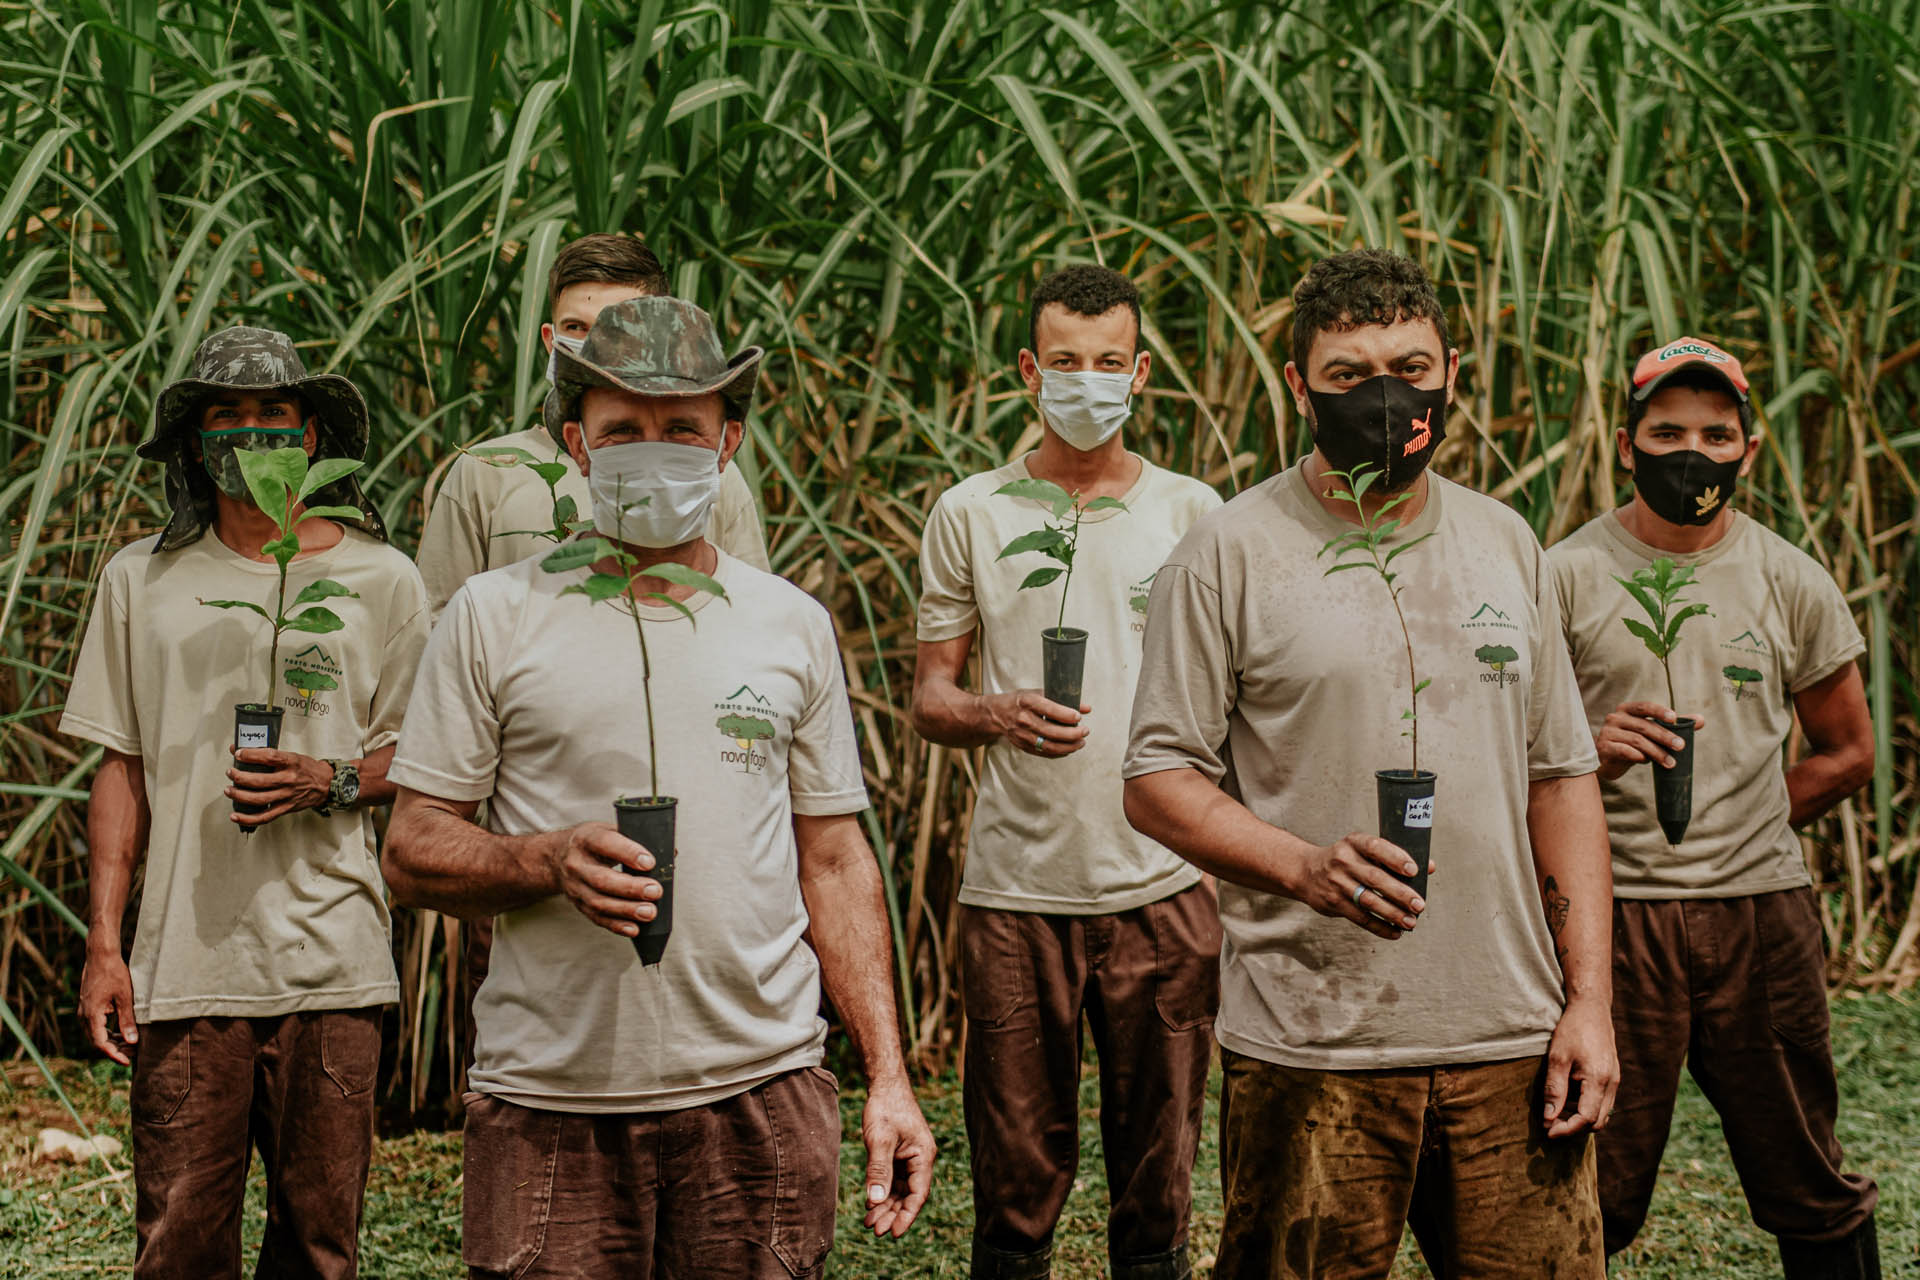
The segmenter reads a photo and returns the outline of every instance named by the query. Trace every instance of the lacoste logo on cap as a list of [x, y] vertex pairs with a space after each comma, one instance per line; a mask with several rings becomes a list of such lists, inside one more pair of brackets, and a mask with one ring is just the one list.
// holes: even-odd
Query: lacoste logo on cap
[[1681, 341], [1670, 345], [1659, 352], [1656, 359], [1663, 363], [1682, 356], [1696, 357], [1711, 363], [1722, 364], [1730, 362], [1730, 357], [1719, 351], [1696, 342]]

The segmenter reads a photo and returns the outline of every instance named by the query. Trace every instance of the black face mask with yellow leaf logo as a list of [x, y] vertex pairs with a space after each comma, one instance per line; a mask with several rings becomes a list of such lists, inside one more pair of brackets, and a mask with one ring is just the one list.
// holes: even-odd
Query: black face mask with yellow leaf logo
[[1632, 447], [1634, 488], [1654, 513], [1672, 524], [1697, 526], [1709, 523], [1730, 500], [1744, 455], [1721, 463], [1696, 450], [1678, 450], [1662, 453], [1648, 453], [1636, 445]]

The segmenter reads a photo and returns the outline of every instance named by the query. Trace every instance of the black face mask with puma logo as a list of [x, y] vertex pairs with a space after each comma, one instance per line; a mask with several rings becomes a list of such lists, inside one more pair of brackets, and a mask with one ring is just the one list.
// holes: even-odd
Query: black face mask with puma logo
[[1420, 389], [1395, 375], [1383, 374], [1361, 382], [1342, 394], [1307, 389], [1315, 445], [1333, 469], [1347, 473], [1370, 467], [1382, 471], [1379, 489], [1391, 492], [1406, 488], [1425, 470], [1445, 432], [1447, 388]]
[[1721, 463], [1696, 450], [1679, 450], [1657, 454], [1645, 452], [1637, 444], [1632, 446], [1634, 487], [1654, 514], [1674, 525], [1707, 525], [1730, 500], [1744, 455]]

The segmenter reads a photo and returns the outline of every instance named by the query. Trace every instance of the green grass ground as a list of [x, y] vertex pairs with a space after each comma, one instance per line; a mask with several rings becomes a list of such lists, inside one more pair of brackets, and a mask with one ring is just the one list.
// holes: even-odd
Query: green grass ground
[[[73, 1127], [34, 1068], [16, 1063], [5, 1073], [10, 1089], [0, 1100], [0, 1279], [125, 1274], [132, 1259], [131, 1184], [123, 1171], [35, 1163], [32, 1142], [41, 1126]], [[1882, 1253], [1889, 1277], [1920, 1275], [1920, 999], [1861, 995], [1836, 1002], [1834, 1037], [1842, 1091], [1841, 1135], [1852, 1166], [1880, 1181]], [[1757, 1280], [1779, 1274], [1771, 1241], [1750, 1224], [1712, 1112], [1690, 1081], [1686, 1083], [1647, 1231], [1611, 1273], [1618, 1280]], [[459, 1141], [457, 1135], [419, 1132], [382, 1141], [370, 1179], [361, 1274], [391, 1280], [459, 1276]], [[856, 1280], [965, 1276], [971, 1217], [959, 1089], [947, 1081], [924, 1090], [924, 1104], [943, 1149], [933, 1197], [906, 1241], [877, 1242], [860, 1231], [857, 1208], [843, 1215], [830, 1275]], [[1057, 1275], [1067, 1280], [1103, 1274], [1106, 1191], [1097, 1146], [1097, 1097], [1090, 1080], [1083, 1095], [1082, 1172], [1060, 1228]], [[127, 1112], [125, 1074], [102, 1065], [62, 1064], [58, 1073], [92, 1125], [126, 1139]], [[1201, 1276], [1208, 1274], [1219, 1229], [1216, 1116], [1212, 1104], [1195, 1184], [1194, 1254]], [[862, 1155], [854, 1142], [843, 1151], [843, 1206], [859, 1205]], [[250, 1188], [247, 1249], [257, 1247], [262, 1186], [257, 1167]], [[1409, 1279], [1427, 1274], [1408, 1245], [1396, 1274]], [[858, 1097], [849, 1096], [844, 1109], [848, 1133], [857, 1133]]]

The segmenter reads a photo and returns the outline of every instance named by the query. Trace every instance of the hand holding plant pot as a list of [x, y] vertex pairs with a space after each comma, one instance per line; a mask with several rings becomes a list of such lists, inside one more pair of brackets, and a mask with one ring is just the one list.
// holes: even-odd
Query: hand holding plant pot
[[1402, 735], [1411, 739], [1410, 768], [1376, 770], [1376, 793], [1381, 836], [1406, 852], [1417, 867], [1412, 876], [1398, 876], [1423, 898], [1426, 894], [1437, 778], [1433, 772], [1419, 769], [1417, 696], [1432, 682], [1417, 676], [1412, 642], [1401, 604], [1397, 573], [1390, 569], [1391, 562], [1432, 535], [1428, 533], [1389, 548], [1385, 543], [1400, 528], [1400, 518], [1389, 515], [1411, 497], [1411, 490], [1390, 498], [1369, 517], [1361, 499], [1382, 474], [1375, 468], [1356, 468], [1353, 472], [1329, 471], [1326, 477], [1345, 486], [1330, 491], [1331, 498], [1353, 504], [1361, 527], [1329, 539], [1318, 554], [1334, 553], [1335, 561], [1322, 576], [1356, 568], [1374, 572], [1384, 585], [1398, 621], [1406, 652], [1409, 705], [1400, 718], [1408, 724]]
[[[234, 751], [278, 748], [283, 710], [273, 705], [278, 669], [278, 651], [282, 635], [289, 631], [324, 635], [344, 629], [344, 621], [320, 601], [358, 595], [333, 579], [319, 579], [302, 588], [289, 606], [286, 595], [289, 564], [300, 550], [299, 525], [313, 518], [362, 519], [364, 514], [355, 508], [342, 506], [301, 507], [309, 496], [360, 468], [359, 460], [332, 458], [311, 461], [302, 448], [284, 448], [261, 452], [243, 451], [234, 454], [256, 506], [276, 524], [278, 536], [261, 547], [262, 553], [272, 558], [278, 569], [277, 591], [268, 608], [247, 600], [199, 600], [208, 607], [251, 610], [267, 622], [271, 633], [264, 698], [260, 702], [235, 705]], [[336, 680], [321, 671], [293, 670], [284, 675], [287, 685], [307, 693], [338, 687]], [[242, 759], [236, 763], [239, 771], [257, 774], [275, 772], [274, 764]], [[237, 814], [252, 816], [265, 812], [267, 806], [235, 800], [232, 807]], [[242, 834], [251, 834], [256, 824], [241, 823]]]
[[[1615, 577], [1647, 615], [1647, 623], [1627, 617], [1621, 621], [1661, 663], [1667, 686], [1668, 707], [1649, 709], [1670, 712], [1676, 703], [1670, 663], [1683, 624], [1692, 617], [1712, 614], [1705, 604], [1683, 602], [1679, 593], [1695, 583], [1693, 565], [1677, 566], [1673, 559], [1662, 557], [1625, 578]], [[1676, 714], [1670, 724], [1660, 725], [1680, 740], [1681, 746], [1672, 749], [1671, 764], [1657, 764], [1654, 775], [1657, 817], [1670, 845], [1680, 843], [1691, 820], [1694, 735], [1699, 723], [1698, 717]]]
[[[571, 572], [609, 559], [619, 567], [619, 572], [594, 571], [582, 582], [565, 587], [562, 594], [581, 594], [591, 602], [621, 609], [632, 618], [641, 658], [649, 775], [646, 794], [620, 796], [614, 800], [615, 824], [621, 835], [645, 847], [655, 860], [652, 876], [661, 888], [653, 920], [641, 924], [633, 945], [644, 966], [659, 964], [672, 932], [676, 849], [675, 834], [677, 798], [660, 794], [657, 751], [651, 691], [651, 670], [645, 625], [639, 610], [640, 601], [653, 601], [674, 609], [694, 625], [693, 611], [664, 592], [642, 589], [641, 580], [652, 579], [697, 589], [727, 601], [725, 589], [710, 576], [673, 562], [645, 566], [620, 543], [596, 534], [566, 543], [542, 559], [541, 567], [548, 572]], [[741, 736], [759, 736], [754, 726], [741, 726]]]
[[1020, 591], [1044, 587], [1064, 575], [1059, 613], [1055, 627], [1043, 629], [1043, 693], [1048, 701], [1076, 712], [1083, 710], [1081, 700], [1088, 633], [1084, 629], [1065, 627], [1064, 617], [1081, 523], [1085, 515], [1104, 510], [1128, 510], [1121, 500], [1104, 496], [1082, 503], [1078, 495], [1044, 479], [1030, 478], [1010, 482], [996, 490], [996, 495], [1036, 500], [1048, 506], [1053, 518], [1037, 530], [1017, 536], [1000, 551], [997, 560], [1036, 550], [1059, 564], [1032, 570], [1020, 584]]

